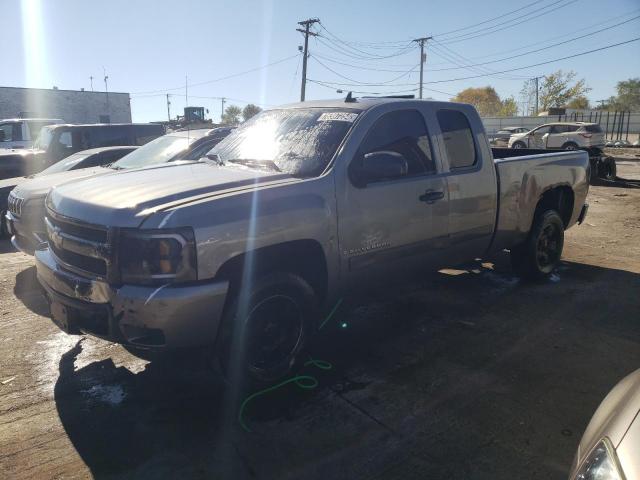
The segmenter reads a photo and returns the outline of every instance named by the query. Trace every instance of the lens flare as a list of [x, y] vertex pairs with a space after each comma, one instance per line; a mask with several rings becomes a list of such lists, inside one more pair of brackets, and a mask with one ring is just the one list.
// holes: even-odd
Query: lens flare
[[[24, 71], [25, 77], [25, 86], [30, 87], [41, 88], [49, 83], [45, 42], [44, 43], [43, 10], [41, 0], [21, 0], [21, 14], [22, 22]], [[28, 111], [38, 114], [42, 114], [46, 106], [42, 103], [39, 92], [34, 90], [30, 92], [26, 100], [26, 107]]]

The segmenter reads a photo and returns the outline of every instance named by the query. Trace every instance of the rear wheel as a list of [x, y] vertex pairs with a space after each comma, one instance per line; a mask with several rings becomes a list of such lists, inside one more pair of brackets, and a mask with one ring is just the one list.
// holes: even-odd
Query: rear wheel
[[232, 383], [247, 381], [255, 386], [275, 381], [289, 374], [296, 364], [315, 323], [316, 307], [316, 300], [314, 292], [307, 282], [297, 275], [286, 273], [272, 273], [259, 279], [244, 292], [241, 288], [225, 312], [217, 342], [217, 349], [223, 369]]
[[511, 249], [511, 259], [514, 270], [521, 276], [528, 279], [541, 279], [552, 273], [560, 261], [564, 242], [564, 223], [556, 210], [549, 210], [537, 216], [527, 239], [524, 243]]
[[523, 142], [517, 141], [513, 143], [511, 148], [516, 149], [522, 149], [526, 148], [526, 146]]
[[566, 142], [562, 147], [562, 149], [570, 151], [577, 150], [579, 149], [579, 147], [576, 143], [572, 142]]

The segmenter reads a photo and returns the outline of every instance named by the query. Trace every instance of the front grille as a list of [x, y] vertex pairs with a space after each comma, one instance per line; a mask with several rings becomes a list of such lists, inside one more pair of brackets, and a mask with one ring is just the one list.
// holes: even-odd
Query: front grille
[[55, 245], [51, 244], [51, 249], [56, 256], [63, 262], [87, 272], [94, 273], [100, 276], [106, 276], [107, 272], [107, 266], [105, 261], [103, 260], [81, 255], [71, 251], [57, 248]]
[[55, 215], [48, 212], [45, 220], [49, 244], [52, 252], [61, 262], [62, 266], [88, 276], [108, 277], [109, 272], [109, 266], [111, 258], [111, 252], [108, 229], [79, 222], [62, 219]]
[[15, 195], [11, 192], [8, 198], [8, 209], [15, 217], [20, 217], [22, 213], [22, 208], [24, 203], [24, 199], [19, 197]]

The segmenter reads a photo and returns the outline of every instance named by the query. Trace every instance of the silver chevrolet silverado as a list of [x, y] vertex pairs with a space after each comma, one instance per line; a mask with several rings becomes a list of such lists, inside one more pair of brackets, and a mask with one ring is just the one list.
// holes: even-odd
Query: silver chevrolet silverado
[[565, 229], [585, 219], [589, 172], [588, 153], [491, 149], [478, 113], [470, 105], [403, 99], [352, 99], [307, 102], [265, 111], [243, 124], [199, 161], [141, 169], [72, 182], [51, 189], [46, 202], [48, 246], [36, 251], [37, 275], [50, 300], [52, 320], [68, 333], [88, 333], [138, 349], [167, 350], [182, 347], [212, 347], [225, 363], [258, 380], [270, 381], [286, 374], [295, 366], [305, 345], [319, 327], [322, 312], [329, 310], [346, 291], [413, 270], [431, 270], [510, 249], [515, 269], [529, 278], [549, 275], [561, 257]]

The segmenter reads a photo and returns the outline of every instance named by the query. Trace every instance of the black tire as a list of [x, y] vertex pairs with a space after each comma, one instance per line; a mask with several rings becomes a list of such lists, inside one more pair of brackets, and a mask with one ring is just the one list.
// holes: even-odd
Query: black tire
[[230, 383], [260, 386], [274, 382], [288, 375], [296, 366], [316, 323], [317, 305], [315, 293], [309, 284], [299, 276], [291, 273], [271, 273], [260, 278], [245, 292], [241, 287], [225, 310], [216, 344], [216, 349], [223, 369]]
[[560, 260], [564, 242], [564, 223], [556, 210], [548, 210], [537, 215], [535, 219], [531, 230], [525, 243], [511, 249], [511, 260], [514, 271], [523, 278], [533, 280], [545, 278], [553, 272]]
[[611, 157], [606, 157], [599, 163], [598, 176], [603, 179], [612, 181], [616, 180], [617, 176], [617, 168], [615, 158]]
[[565, 142], [567, 143], [563, 144], [561, 148], [564, 150], [572, 151], [580, 149], [579, 148], [579, 146], [574, 142]]
[[516, 149], [523, 149], [527, 148], [526, 144], [520, 141], [517, 141], [512, 144], [511, 148]]

